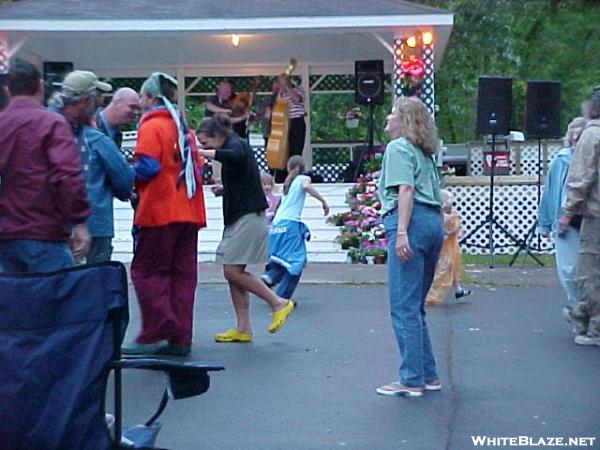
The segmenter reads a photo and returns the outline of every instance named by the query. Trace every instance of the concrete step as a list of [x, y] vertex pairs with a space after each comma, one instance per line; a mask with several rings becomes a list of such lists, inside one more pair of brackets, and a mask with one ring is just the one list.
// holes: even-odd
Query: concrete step
[[[327, 223], [319, 201], [307, 196], [302, 218], [311, 231], [311, 239], [307, 244], [308, 260], [316, 262], [346, 262], [347, 251], [341, 249], [339, 244], [335, 240], [338, 234], [338, 227]], [[198, 255], [200, 261], [210, 262], [215, 260], [215, 251], [221, 239], [223, 229], [222, 208], [222, 198], [214, 196], [210, 190], [210, 186], [204, 186], [205, 203], [207, 218], [207, 227], [201, 230], [199, 234]], [[133, 219], [133, 211], [129, 204], [115, 200], [114, 204], [115, 216], [115, 231], [113, 259], [124, 262], [130, 262], [132, 258], [132, 245], [131, 230]], [[345, 195], [352, 184], [315, 184], [314, 186], [326, 200], [330, 206], [332, 215], [349, 209], [345, 203]]]

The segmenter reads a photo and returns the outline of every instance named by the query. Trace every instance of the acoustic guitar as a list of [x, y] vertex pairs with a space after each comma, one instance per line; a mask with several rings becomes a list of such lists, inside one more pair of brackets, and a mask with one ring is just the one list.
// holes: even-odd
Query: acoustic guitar
[[[266, 150], [266, 156], [267, 166], [271, 169], [286, 170], [289, 154], [288, 139], [289, 131], [289, 108], [286, 99], [279, 95], [272, 109], [271, 116], [271, 127]], [[285, 76], [290, 76], [295, 69], [298, 61], [293, 57], [285, 71]]]

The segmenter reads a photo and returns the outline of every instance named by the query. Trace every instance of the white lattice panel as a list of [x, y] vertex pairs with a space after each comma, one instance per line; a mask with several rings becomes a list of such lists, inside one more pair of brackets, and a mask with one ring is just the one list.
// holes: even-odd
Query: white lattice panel
[[[484, 147], [483, 146], [479, 147], [475, 147], [471, 148], [471, 169], [470, 174], [473, 176], [479, 176], [483, 175], [483, 155]], [[511, 167], [509, 175], [512, 175], [516, 173], [516, 153], [511, 151], [510, 154]], [[504, 150], [504, 147], [497, 147], [497, 150]]]
[[[526, 142], [522, 144], [516, 144], [510, 148], [510, 155], [511, 167], [509, 175], [520, 175], [537, 176], [538, 160], [538, 146], [537, 142]], [[483, 175], [483, 149], [490, 149], [491, 146], [475, 145], [470, 147], [470, 175], [475, 176]], [[558, 151], [563, 147], [561, 141], [546, 141], [542, 143], [542, 159], [541, 163], [542, 175], [546, 173], [548, 167]], [[503, 143], [496, 145], [497, 150], [501, 151], [505, 149]]]
[[[494, 186], [494, 216], [497, 222], [502, 226], [515, 238], [520, 240], [525, 239], [537, 216], [537, 187], [533, 185], [515, 185], [511, 186]], [[489, 208], [489, 186], [448, 186], [447, 189], [454, 195], [454, 207], [462, 219], [463, 237], [467, 236], [487, 219]], [[489, 228], [487, 222], [468, 238], [462, 246], [465, 252], [471, 254], [488, 254]], [[510, 254], [515, 252], [518, 245], [499, 228], [494, 224], [493, 228], [494, 250], [495, 254]], [[544, 253], [551, 253], [554, 245], [545, 240], [540, 240], [541, 248]], [[535, 234], [532, 242], [536, 247], [539, 242]]]

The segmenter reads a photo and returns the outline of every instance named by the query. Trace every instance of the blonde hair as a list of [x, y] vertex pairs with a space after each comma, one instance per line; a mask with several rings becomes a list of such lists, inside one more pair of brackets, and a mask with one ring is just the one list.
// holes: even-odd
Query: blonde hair
[[587, 119], [583, 117], [577, 117], [570, 122], [568, 126], [566, 134], [563, 140], [564, 141], [564, 145], [569, 147], [573, 146], [574, 147], [579, 139], [583, 130], [587, 124]]
[[290, 157], [287, 163], [288, 174], [284, 182], [283, 191], [284, 195], [287, 195], [290, 187], [295, 178], [306, 170], [304, 161], [301, 155], [295, 155]]
[[404, 137], [417, 147], [424, 153], [431, 156], [437, 152], [438, 140], [436, 127], [430, 114], [425, 106], [421, 101], [404, 97], [400, 97], [394, 103], [392, 114], [398, 117], [401, 123], [400, 137]]
[[261, 170], [260, 175], [261, 184], [268, 184], [272, 186], [274, 185], [274, 177], [270, 174], [267, 172], [263, 170]]

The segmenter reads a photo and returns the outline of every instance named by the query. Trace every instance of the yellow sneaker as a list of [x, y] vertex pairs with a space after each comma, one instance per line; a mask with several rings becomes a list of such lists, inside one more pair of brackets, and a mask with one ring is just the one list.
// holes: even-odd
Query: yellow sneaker
[[267, 330], [271, 333], [276, 333], [284, 324], [288, 316], [294, 308], [295, 304], [292, 300], [289, 300], [287, 305], [282, 309], [278, 311], [272, 313], [272, 321]]
[[252, 335], [240, 332], [233, 328], [228, 330], [223, 333], [216, 334], [214, 337], [215, 342], [252, 342]]

